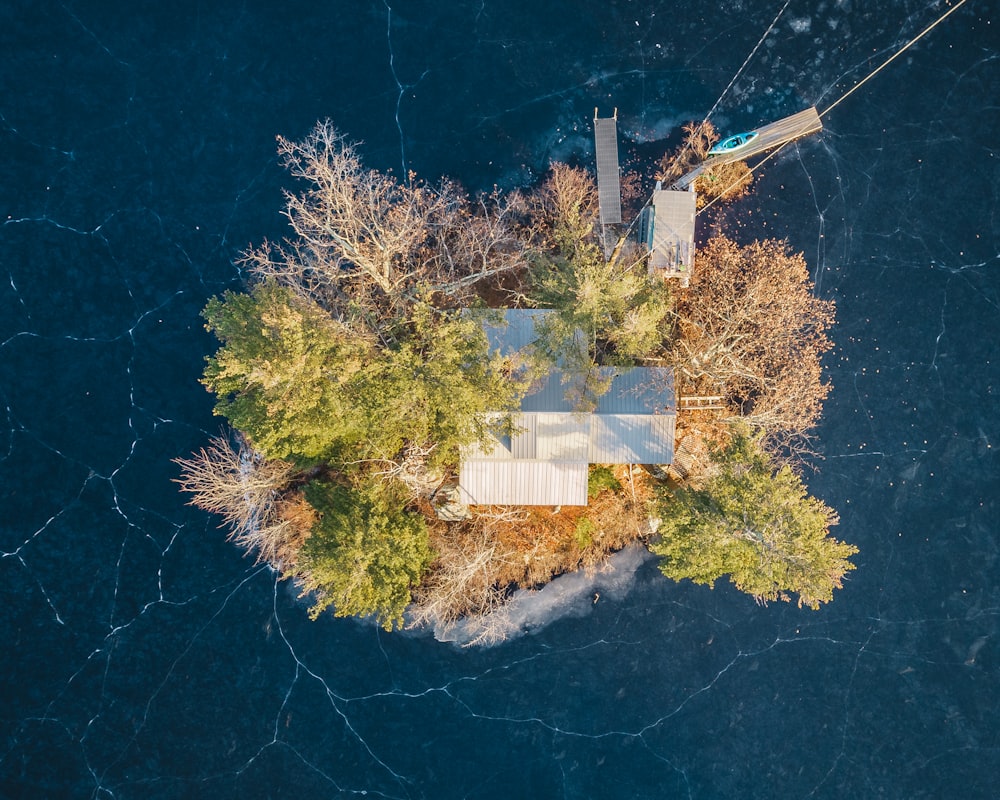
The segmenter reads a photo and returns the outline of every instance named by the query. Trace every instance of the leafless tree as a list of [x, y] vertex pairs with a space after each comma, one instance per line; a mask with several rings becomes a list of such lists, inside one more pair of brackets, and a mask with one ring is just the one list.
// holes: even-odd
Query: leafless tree
[[285, 461], [268, 461], [250, 447], [244, 439], [238, 436], [235, 449], [228, 436], [211, 437], [210, 444], [188, 459], [180, 458], [174, 460], [181, 468], [181, 477], [175, 480], [183, 490], [192, 494], [191, 504], [222, 517], [230, 529], [229, 539], [256, 555], [258, 562], [281, 563], [280, 556], [290, 539], [299, 535], [294, 516], [282, 514], [281, 494], [289, 485], [297, 469]]
[[498, 528], [521, 513], [519, 509], [507, 508], [492, 514], [479, 514], [469, 523], [442, 525], [433, 539], [437, 557], [426, 579], [414, 592], [414, 604], [411, 609], [411, 626], [440, 625], [446, 628], [463, 618], [474, 617], [485, 619], [496, 614], [486, 639], [477, 639], [477, 644], [488, 639], [494, 641], [502, 626], [495, 624], [502, 618], [502, 610], [507, 602], [507, 581], [503, 579], [520, 560], [512, 548], [504, 544], [497, 534]]
[[834, 319], [834, 302], [816, 298], [803, 256], [790, 253], [786, 243], [770, 240], [741, 247], [720, 235], [701, 248], [689, 291], [680, 295], [678, 304], [679, 332], [672, 356], [683, 394], [724, 395], [734, 413], [767, 431], [768, 443], [776, 447], [797, 446], [817, 420], [830, 387], [822, 376], [821, 357], [832, 345], [826, 333]]
[[399, 318], [418, 294], [445, 297], [444, 305], [457, 306], [475, 283], [522, 268], [526, 244], [520, 219], [526, 211], [522, 195], [495, 191], [472, 202], [458, 185], [446, 180], [433, 187], [410, 174], [408, 181], [363, 166], [356, 147], [328, 121], [320, 122], [301, 143], [278, 137], [278, 152], [290, 173], [307, 184], [303, 192], [285, 192], [286, 214], [294, 234], [279, 244], [267, 243], [244, 253], [244, 262], [257, 278], [272, 278], [312, 298], [339, 319], [378, 328], [382, 320]]
[[541, 187], [532, 195], [530, 204], [533, 223], [538, 235], [538, 244], [548, 250], [561, 250], [563, 255], [568, 256], [567, 243], [577, 244], [592, 239], [592, 234], [599, 219], [598, 196], [594, 179], [586, 170], [555, 161]]

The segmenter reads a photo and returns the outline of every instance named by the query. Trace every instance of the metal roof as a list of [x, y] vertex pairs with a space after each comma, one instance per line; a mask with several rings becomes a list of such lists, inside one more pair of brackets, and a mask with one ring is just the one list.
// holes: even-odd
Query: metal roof
[[646, 245], [651, 252], [649, 262], [650, 270], [690, 274], [695, 252], [694, 236], [695, 232], [696, 194], [692, 191], [656, 190], [653, 195], [652, 207], [647, 212], [646, 229]]
[[510, 355], [534, 343], [538, 338], [535, 328], [536, 322], [553, 313], [551, 310], [533, 309], [502, 309], [504, 324], [500, 325], [487, 324], [483, 326], [492, 350], [502, 355]]
[[[459, 488], [465, 503], [507, 505], [586, 505], [588, 464], [669, 464], [673, 457], [676, 404], [671, 369], [638, 367], [623, 369], [599, 366], [598, 372], [611, 379], [609, 390], [600, 397], [593, 413], [575, 411], [567, 399], [562, 370], [553, 370], [535, 391], [523, 398], [520, 413], [513, 416], [511, 434], [501, 431], [501, 414], [494, 415], [498, 431], [485, 442], [464, 449], [460, 469]], [[493, 348], [508, 355], [531, 344], [536, 339], [535, 324], [552, 311], [526, 310], [506, 310], [506, 326], [485, 326]]]
[[587, 505], [589, 466], [585, 463], [561, 463], [537, 461], [512, 460], [508, 461], [477, 461], [463, 462], [460, 475], [459, 494], [462, 502], [474, 505]]
[[667, 464], [672, 463], [675, 422], [675, 414], [652, 415], [646, 414], [595, 414], [590, 416], [590, 429], [588, 459], [589, 463], [604, 464]]

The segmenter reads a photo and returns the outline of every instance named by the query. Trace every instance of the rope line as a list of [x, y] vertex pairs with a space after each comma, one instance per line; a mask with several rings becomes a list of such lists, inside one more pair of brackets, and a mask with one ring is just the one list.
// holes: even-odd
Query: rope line
[[[699, 133], [711, 117], [750, 62], [789, 5], [792, 0], [786, 0], [784, 4], [749, 54], [699, 125], [695, 135]], [[686, 142], [684, 147], [678, 155], [675, 161], [682, 159], [690, 146]]]
[[[965, 4], [968, 0], [960, 0], [934, 21], [830, 105], [818, 114], [821, 119], [845, 100]], [[791, 0], [786, 1], [749, 55], [735, 74], [698, 127], [698, 132], [707, 123], [722, 101], [761, 46], [784, 12]], [[758, 163], [749, 168], [751, 173], [755, 173], [761, 167], [776, 156], [792, 142], [786, 142], [771, 152]], [[732, 188], [737, 186], [735, 181], [719, 195], [696, 212], [696, 217], [714, 205]], [[619, 243], [629, 235], [639, 219], [639, 214], [628, 226]], [[682, 158], [690, 145], [686, 143], [677, 158]], [[652, 202], [652, 194], [644, 205], [643, 209]], [[639, 262], [632, 264], [626, 269], [631, 269]]]
[[[818, 115], [822, 118], [891, 63], [968, 1], [960, 0], [957, 4], [951, 7], [934, 21], [851, 88]], [[750, 168], [751, 173], [755, 172], [762, 166], [780, 153], [790, 142], [786, 142], [767, 155], [764, 159]], [[733, 183], [721, 194], [697, 211], [696, 216], [709, 208], [721, 199], [737, 183]]]
[[822, 118], [892, 62], [963, 5], [968, 0], [960, 0], [956, 5], [952, 7], [927, 27], [879, 66], [818, 115]]

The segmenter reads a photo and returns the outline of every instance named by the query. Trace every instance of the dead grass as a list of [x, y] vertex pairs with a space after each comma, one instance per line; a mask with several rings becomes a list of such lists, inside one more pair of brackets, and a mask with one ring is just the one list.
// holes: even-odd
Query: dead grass
[[415, 592], [415, 624], [441, 622], [448, 624], [463, 616], [488, 614], [501, 608], [515, 588], [537, 588], [559, 575], [581, 569], [593, 569], [603, 563], [609, 555], [648, 535], [648, 506], [653, 494], [653, 478], [639, 467], [618, 466], [614, 472], [622, 487], [621, 491], [604, 491], [585, 507], [478, 507], [474, 519], [460, 523], [443, 523], [436, 520], [430, 525], [431, 543], [438, 556], [421, 586]]

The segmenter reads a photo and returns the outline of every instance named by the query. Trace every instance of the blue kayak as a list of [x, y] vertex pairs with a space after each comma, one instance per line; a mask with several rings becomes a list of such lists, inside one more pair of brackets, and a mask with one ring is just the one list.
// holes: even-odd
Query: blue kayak
[[721, 154], [727, 154], [732, 153], [744, 147], [754, 140], [759, 135], [757, 131], [752, 131], [735, 134], [723, 140], [710, 149], [708, 155]]

